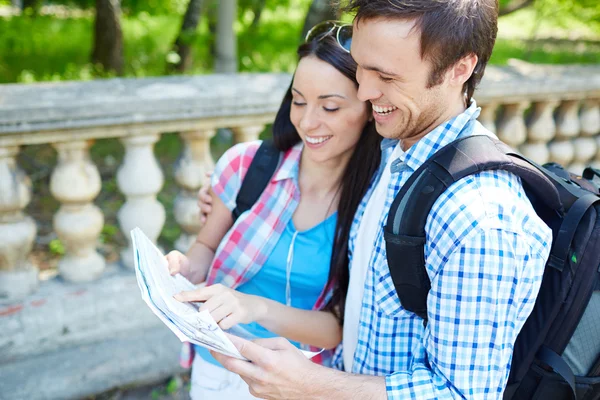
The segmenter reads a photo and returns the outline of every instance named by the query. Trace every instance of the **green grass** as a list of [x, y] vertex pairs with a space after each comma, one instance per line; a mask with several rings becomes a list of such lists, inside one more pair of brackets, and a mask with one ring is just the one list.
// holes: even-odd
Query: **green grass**
[[598, 29], [598, 20], [595, 24], [590, 21], [583, 21], [563, 12], [558, 8], [551, 7], [546, 9], [527, 8], [500, 18], [498, 22], [498, 38], [524, 39], [553, 37], [554, 38], [567, 38], [576, 39], [580, 38], [595, 39], [600, 39], [600, 33]]
[[559, 40], [545, 40], [527, 41], [515, 39], [498, 38], [489, 64], [496, 65], [505, 65], [509, 59], [518, 59], [537, 64], [595, 64], [600, 63], [600, 41], [581, 41], [577, 43]]
[[[89, 17], [64, 19], [47, 16], [20, 16], [0, 19], [0, 83], [70, 80], [87, 80], [104, 75], [89, 62], [92, 46], [93, 19]], [[238, 33], [239, 65], [241, 71], [292, 71], [296, 60], [295, 49], [298, 45], [304, 10], [304, 0], [293, 1], [291, 9], [280, 7], [264, 11], [258, 29], [249, 29], [252, 19], [252, 13], [248, 12], [237, 21], [236, 28]], [[132, 17], [122, 17], [122, 24], [124, 42], [125, 76], [138, 77], [163, 75], [166, 69], [170, 48], [178, 32], [182, 17], [178, 15], [151, 16], [145, 12]], [[194, 62], [191, 74], [212, 72], [213, 59], [210, 50], [210, 36], [207, 21], [203, 19], [193, 43]]]

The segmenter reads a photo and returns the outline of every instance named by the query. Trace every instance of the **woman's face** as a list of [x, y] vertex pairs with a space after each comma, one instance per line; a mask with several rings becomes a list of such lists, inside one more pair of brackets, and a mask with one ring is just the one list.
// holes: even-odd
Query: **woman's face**
[[293, 96], [290, 117], [291, 121], [305, 145], [304, 152], [311, 159], [317, 162], [335, 161], [347, 163], [358, 141], [370, 114], [367, 104], [357, 99], [357, 89], [354, 83], [331, 65], [312, 56], [302, 58], [297, 67], [292, 87]]

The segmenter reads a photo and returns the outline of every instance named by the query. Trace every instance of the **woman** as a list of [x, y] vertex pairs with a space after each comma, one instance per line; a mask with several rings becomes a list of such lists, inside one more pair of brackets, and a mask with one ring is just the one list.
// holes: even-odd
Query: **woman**
[[[227, 151], [217, 164], [212, 179], [212, 210], [195, 243], [185, 256], [173, 251], [167, 256], [171, 274], [180, 273], [194, 283], [207, 282], [207, 287], [178, 295], [180, 301], [204, 301], [201, 310], [208, 310], [224, 330], [239, 324], [258, 337], [282, 336], [299, 343], [330, 349], [338, 345], [341, 340], [344, 304], [348, 283], [347, 241], [354, 214], [380, 162], [379, 138], [371, 122], [369, 106], [357, 99], [356, 65], [349, 53], [350, 27], [329, 21], [318, 25], [307, 35], [307, 41], [298, 48], [299, 61], [293, 81], [284, 98], [273, 125], [273, 142], [283, 155], [279, 166], [257, 203], [234, 222], [231, 215], [240, 186], [260, 142], [238, 144]], [[191, 397], [196, 398], [252, 398], [245, 383], [237, 376], [220, 367], [206, 349], [198, 349], [193, 364]]]

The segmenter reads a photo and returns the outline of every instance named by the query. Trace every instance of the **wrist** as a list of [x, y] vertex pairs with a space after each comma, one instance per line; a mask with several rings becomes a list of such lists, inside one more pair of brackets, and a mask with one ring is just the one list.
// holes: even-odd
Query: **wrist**
[[259, 296], [251, 295], [252, 303], [252, 309], [251, 313], [253, 321], [261, 325], [265, 325], [265, 321], [269, 314], [269, 309], [268, 300], [264, 298]]
[[306, 372], [303, 377], [303, 382], [309, 383], [305, 387], [306, 398], [317, 400], [331, 400], [332, 390], [331, 382], [341, 377], [338, 375], [339, 371], [329, 368], [324, 367], [318, 364], [311, 362], [310, 370]]

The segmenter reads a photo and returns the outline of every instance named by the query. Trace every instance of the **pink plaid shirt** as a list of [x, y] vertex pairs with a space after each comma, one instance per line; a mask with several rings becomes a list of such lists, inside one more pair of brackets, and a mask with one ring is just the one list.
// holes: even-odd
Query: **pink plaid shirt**
[[[298, 205], [300, 197], [298, 182], [298, 173], [303, 144], [299, 143], [285, 153], [276, 172], [258, 200], [251, 209], [243, 213], [224, 237], [216, 251], [215, 256], [207, 277], [207, 285], [218, 283], [235, 289], [254, 277], [268, 258], [291, 219]], [[260, 141], [236, 144], [226, 152], [218, 161], [212, 178], [212, 189], [231, 211], [236, 207], [236, 198], [249, 166], [261, 143]], [[331, 293], [324, 289], [313, 308], [317, 310], [323, 307]]]

